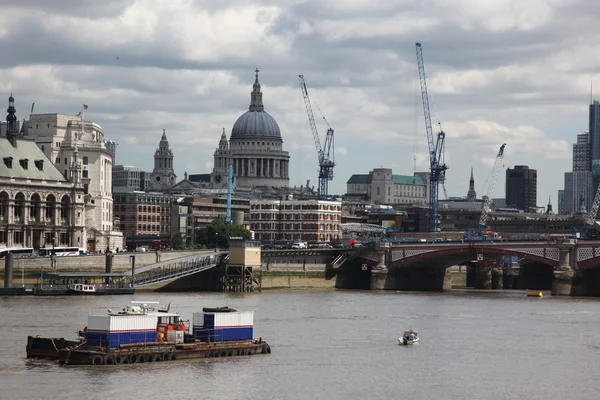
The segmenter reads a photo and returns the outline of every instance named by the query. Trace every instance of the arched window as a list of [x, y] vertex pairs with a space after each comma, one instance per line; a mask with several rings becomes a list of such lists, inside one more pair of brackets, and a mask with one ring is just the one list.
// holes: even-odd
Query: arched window
[[23, 222], [24, 217], [25, 205], [25, 198], [24, 193], [20, 192], [16, 194], [15, 201], [14, 209], [15, 217], [15, 221]]

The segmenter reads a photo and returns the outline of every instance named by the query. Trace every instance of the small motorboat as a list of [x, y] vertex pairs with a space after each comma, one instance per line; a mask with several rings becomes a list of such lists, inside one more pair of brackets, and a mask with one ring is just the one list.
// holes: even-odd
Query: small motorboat
[[80, 294], [85, 295], [89, 295], [98, 294], [97, 287], [93, 284], [73, 284], [68, 287], [68, 293], [74, 295], [78, 295]]
[[402, 337], [398, 339], [399, 345], [411, 345], [415, 344], [419, 342], [419, 338], [418, 333], [414, 330], [410, 329], [410, 330], [404, 332], [403, 336]]

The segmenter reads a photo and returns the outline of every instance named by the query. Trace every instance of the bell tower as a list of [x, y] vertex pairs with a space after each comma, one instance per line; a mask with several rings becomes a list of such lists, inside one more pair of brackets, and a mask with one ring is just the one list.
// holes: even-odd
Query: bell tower
[[229, 145], [224, 128], [223, 128], [218, 148], [214, 151], [214, 164], [213, 171], [211, 175], [211, 181], [213, 188], [226, 188], [227, 184], [228, 166], [230, 162], [230, 152]]
[[153, 171], [150, 176], [150, 181], [148, 187], [148, 191], [165, 191], [173, 187], [176, 182], [176, 175], [173, 168], [173, 161], [174, 157], [167, 138], [165, 128], [163, 131], [159, 146], [156, 150], [154, 156], [154, 166]]

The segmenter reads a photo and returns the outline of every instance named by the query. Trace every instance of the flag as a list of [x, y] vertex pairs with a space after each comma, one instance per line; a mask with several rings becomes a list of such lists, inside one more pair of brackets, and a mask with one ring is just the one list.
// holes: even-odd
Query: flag
[[83, 104], [83, 109], [86, 110], [88, 109], [88, 105], [87, 104]]

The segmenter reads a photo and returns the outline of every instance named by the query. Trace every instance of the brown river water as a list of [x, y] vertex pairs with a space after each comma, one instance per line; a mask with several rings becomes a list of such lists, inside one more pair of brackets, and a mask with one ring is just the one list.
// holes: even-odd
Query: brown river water
[[[441, 294], [347, 291], [268, 291], [252, 294], [196, 293], [160, 294], [137, 294], [133, 296], [61, 297], [0, 297], [0, 399], [60, 399], [64, 400], [133, 399], [384, 399], [438, 400], [443, 399], [600, 399], [600, 300], [564, 298], [526, 298], [523, 292], [505, 292], [497, 294], [477, 294], [465, 291]], [[261, 337], [271, 345], [272, 354], [232, 358], [99, 367], [63, 367], [54, 362], [24, 359], [27, 335], [75, 337], [90, 313], [122, 308], [132, 300], [172, 302], [171, 309], [188, 319], [203, 307], [227, 306], [255, 312], [255, 338]], [[418, 345], [404, 347], [397, 344], [398, 336], [408, 327], [417, 330], [422, 338]]]

